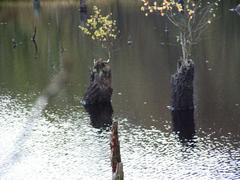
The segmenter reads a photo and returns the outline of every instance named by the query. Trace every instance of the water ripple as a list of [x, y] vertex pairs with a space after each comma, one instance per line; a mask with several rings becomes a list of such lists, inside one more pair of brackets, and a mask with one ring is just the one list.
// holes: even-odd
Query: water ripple
[[[35, 117], [37, 122], [32, 128], [31, 136], [23, 143], [18, 154], [20, 157], [8, 173], [4, 174], [3, 179], [82, 179], [86, 180], [103, 179], [110, 179], [111, 175], [110, 158], [109, 131], [101, 131], [91, 126], [88, 115], [79, 107], [70, 107], [64, 108], [53, 106], [47, 108], [42, 115]], [[129, 180], [142, 179], [146, 180], [161, 179], [231, 179], [238, 179], [240, 176], [240, 168], [239, 142], [233, 142], [231, 136], [227, 137], [223, 136], [212, 140], [210, 136], [196, 137], [194, 141], [186, 145], [182, 144], [179, 140], [176, 134], [163, 132], [155, 128], [147, 129], [130, 123], [128, 119], [118, 118], [120, 125], [119, 130], [120, 136], [122, 160], [124, 165], [125, 178]], [[14, 148], [16, 140], [20, 131], [31, 111], [28, 102], [20, 98], [13, 98], [9, 95], [1, 96], [0, 97], [0, 136], [5, 138], [0, 138], [0, 162], [2, 162]]]

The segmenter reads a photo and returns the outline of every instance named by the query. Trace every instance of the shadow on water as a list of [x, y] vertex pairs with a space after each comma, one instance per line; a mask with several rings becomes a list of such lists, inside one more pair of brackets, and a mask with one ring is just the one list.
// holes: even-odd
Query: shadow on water
[[172, 111], [172, 116], [173, 130], [178, 136], [180, 140], [183, 144], [187, 144], [193, 142], [194, 142], [195, 131], [194, 116], [194, 111], [193, 109], [191, 110], [184, 110]]
[[104, 129], [108, 129], [112, 124], [112, 117], [113, 111], [112, 104], [110, 103], [101, 103], [103, 104], [99, 104], [89, 105], [85, 106], [86, 111], [88, 112], [90, 116], [91, 124], [94, 128]]

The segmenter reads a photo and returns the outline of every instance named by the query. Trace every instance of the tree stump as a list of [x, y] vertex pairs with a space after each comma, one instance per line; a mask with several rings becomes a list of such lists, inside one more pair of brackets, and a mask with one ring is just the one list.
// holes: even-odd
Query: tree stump
[[193, 91], [194, 71], [194, 64], [192, 60], [189, 60], [185, 62], [180, 62], [179, 67], [178, 65], [177, 71], [171, 78], [172, 98], [172, 110], [185, 110], [194, 109], [193, 96]]
[[122, 180], [124, 179], [123, 164], [121, 162], [120, 146], [118, 136], [118, 124], [117, 122], [113, 122], [112, 128], [111, 131], [111, 141], [110, 145], [111, 151], [111, 157], [112, 175], [112, 180]]
[[108, 62], [101, 60], [94, 62], [93, 70], [92, 68], [90, 79], [90, 84], [84, 96], [83, 101], [83, 105], [86, 106], [90, 105], [97, 104], [111, 103], [111, 98], [113, 90], [112, 91], [111, 82], [111, 68]]
[[80, 12], [83, 13], [87, 13], [87, 9], [86, 0], [80, 0]]

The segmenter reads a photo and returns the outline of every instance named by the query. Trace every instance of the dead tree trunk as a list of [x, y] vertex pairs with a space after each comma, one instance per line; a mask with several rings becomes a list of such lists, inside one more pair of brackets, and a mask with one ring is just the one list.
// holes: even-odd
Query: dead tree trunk
[[80, 12], [82, 13], [86, 13], [87, 11], [87, 9], [86, 0], [80, 0]]
[[114, 122], [112, 127], [111, 134], [111, 145], [110, 143], [111, 150], [111, 157], [112, 175], [112, 180], [123, 180], [124, 178], [123, 165], [121, 161], [120, 146], [118, 136], [118, 123], [116, 122]]
[[110, 66], [108, 62], [101, 60], [97, 60], [99, 61], [94, 62], [93, 71], [92, 69], [90, 80], [90, 84], [84, 96], [83, 101], [83, 105], [86, 106], [90, 105], [97, 104], [111, 103], [112, 90], [111, 85], [111, 70]]
[[194, 64], [192, 60], [189, 60], [185, 61], [181, 61], [178, 66], [177, 71], [171, 78], [172, 96], [172, 110], [187, 110], [194, 109], [193, 96], [193, 91], [194, 71]]

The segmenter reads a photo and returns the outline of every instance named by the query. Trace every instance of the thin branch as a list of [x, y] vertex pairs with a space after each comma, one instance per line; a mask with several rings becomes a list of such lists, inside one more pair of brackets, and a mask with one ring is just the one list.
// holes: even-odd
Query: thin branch
[[36, 31], [36, 26], [34, 26], [34, 31], [33, 35], [31, 39], [33, 41], [35, 41], [36, 34], [37, 30]]
[[35, 51], [35, 57], [37, 57], [38, 52], [38, 48], [36, 40], [36, 36], [37, 30], [36, 26], [34, 26], [34, 31], [33, 35], [31, 39], [34, 45]]

